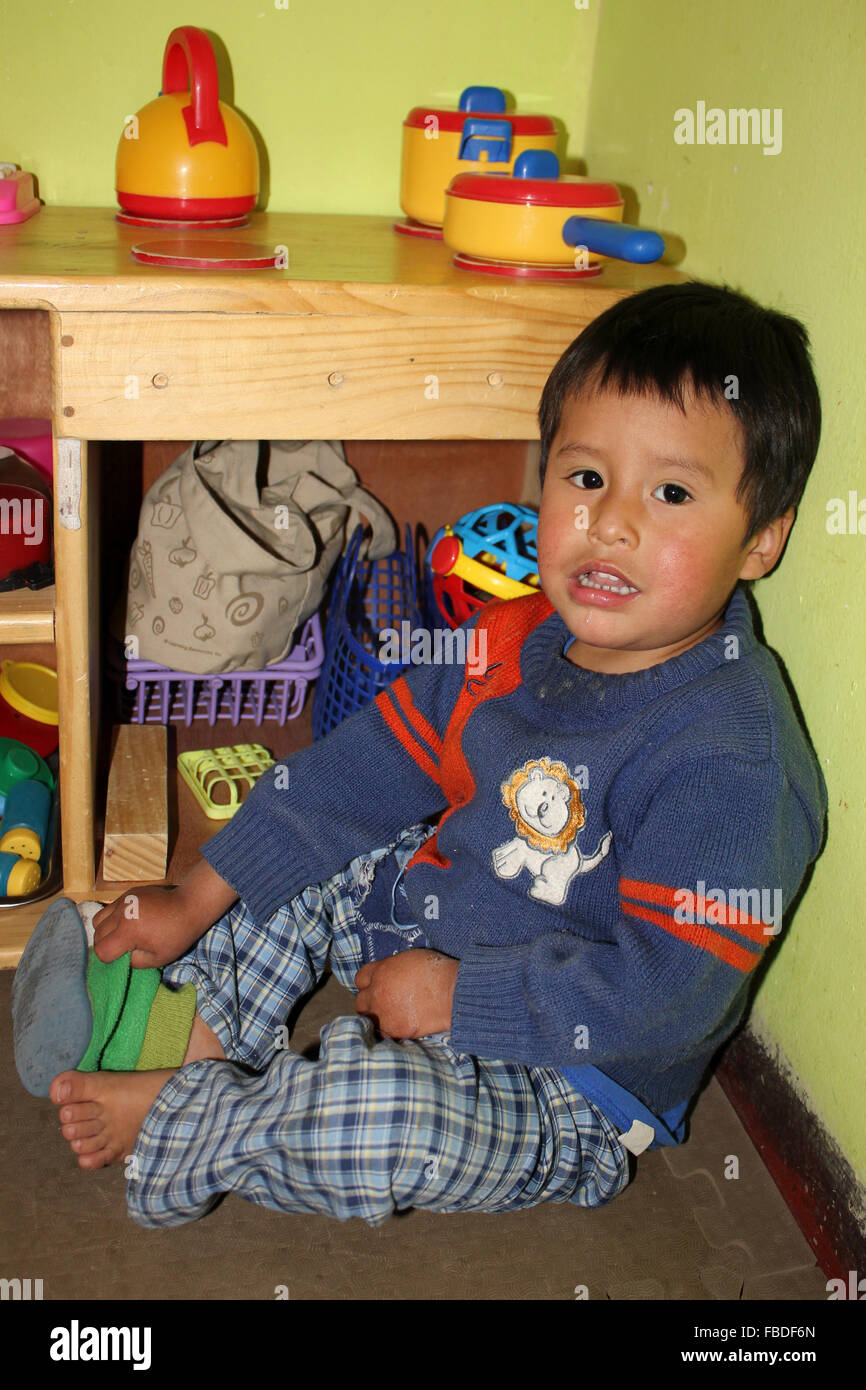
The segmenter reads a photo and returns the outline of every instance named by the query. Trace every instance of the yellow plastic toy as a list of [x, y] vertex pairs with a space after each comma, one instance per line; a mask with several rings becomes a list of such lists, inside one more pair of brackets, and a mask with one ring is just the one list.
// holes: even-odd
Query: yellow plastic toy
[[557, 132], [551, 117], [507, 112], [504, 93], [498, 88], [474, 86], [466, 88], [461, 95], [458, 109], [417, 107], [410, 111], [403, 126], [400, 203], [410, 223], [397, 225], [397, 231], [440, 234], [445, 215], [445, 191], [455, 174], [487, 171], [509, 174], [518, 155], [530, 149], [556, 150]]
[[39, 862], [23, 858], [6, 851], [0, 851], [0, 896], [11, 897], [23, 897], [35, 891], [41, 885], [42, 877]]
[[517, 157], [512, 176], [460, 174], [451, 181], [445, 196], [444, 242], [456, 252], [454, 265], [493, 274], [520, 274], [542, 278], [572, 278], [600, 273], [602, 262], [611, 257], [643, 264], [660, 259], [665, 250], [664, 240], [655, 232], [622, 223], [623, 198], [617, 185], [576, 176], [560, 176], [558, 158], [547, 150], [530, 150]]
[[59, 725], [58, 704], [58, 681], [56, 671], [37, 663], [8, 661], [3, 661], [0, 673], [0, 694], [15, 709], [30, 718], [46, 724]]
[[[488, 591], [491, 597], [510, 599], [537, 592], [538, 584], [528, 584], [512, 579], [496, 568], [496, 559], [482, 551], [477, 560], [471, 558], [459, 547], [450, 553], [444, 544], [441, 551], [437, 552], [437, 559], [443, 568], [436, 570], [444, 576], [453, 575], [479, 589]], [[447, 525], [444, 529], [446, 539], [454, 534]], [[455, 559], [445, 568], [452, 554]]]
[[204, 31], [193, 26], [181, 26], [170, 33], [163, 57], [162, 93], [127, 123], [118, 145], [116, 164], [116, 193], [123, 212], [118, 220], [139, 223], [146, 219], [233, 224], [242, 221], [258, 200], [260, 162], [250, 129], [233, 108], [218, 99], [218, 77], [214, 50]]
[[229, 819], [236, 813], [244, 797], [254, 783], [275, 762], [267, 750], [259, 744], [245, 744], [189, 752], [178, 756], [178, 769], [182, 778], [208, 817], [219, 820]]
[[454, 181], [446, 193], [446, 212], [443, 232], [445, 243], [459, 253], [489, 260], [545, 265], [569, 265], [573, 260], [573, 251], [563, 240], [563, 224], [570, 215], [578, 215], [599, 220], [622, 221], [624, 203], [617, 186], [573, 177], [559, 179], [556, 187], [565, 201], [543, 204], [539, 199], [519, 198], [528, 181], [521, 179], [493, 179], [489, 177], [482, 182], [479, 178], [472, 184]]
[[458, 522], [440, 529], [433, 538], [427, 558], [435, 603], [451, 627], [456, 627], [470, 617], [492, 598], [510, 599], [539, 592], [536, 538], [537, 514], [533, 509], [508, 502], [487, 505], [465, 515]]

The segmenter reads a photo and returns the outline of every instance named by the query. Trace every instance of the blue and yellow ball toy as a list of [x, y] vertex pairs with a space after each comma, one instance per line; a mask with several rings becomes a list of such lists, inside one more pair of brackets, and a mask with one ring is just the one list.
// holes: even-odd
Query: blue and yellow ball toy
[[523, 505], [506, 502], [484, 506], [463, 516], [456, 523], [437, 530], [427, 554], [427, 564], [437, 608], [451, 628], [456, 628], [493, 598], [508, 599], [538, 592], [536, 535], [538, 517], [534, 510]]

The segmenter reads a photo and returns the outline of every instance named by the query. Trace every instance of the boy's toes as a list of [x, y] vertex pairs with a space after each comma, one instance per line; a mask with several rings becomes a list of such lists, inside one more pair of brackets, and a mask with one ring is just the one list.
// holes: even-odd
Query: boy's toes
[[91, 1101], [71, 1104], [64, 1104], [57, 1114], [61, 1126], [101, 1118], [103, 1114], [103, 1108], [99, 1103]]
[[90, 1073], [72, 1070], [59, 1073], [53, 1080], [50, 1086], [49, 1095], [52, 1102], [58, 1105], [68, 1102], [76, 1103], [90, 1101], [92, 1093], [93, 1078], [98, 1077], [99, 1073]]
[[85, 1137], [81, 1136], [70, 1140], [70, 1148], [78, 1155], [92, 1155], [108, 1147], [105, 1132], [100, 1129], [95, 1135]]
[[93, 1119], [80, 1121], [76, 1119], [72, 1122], [61, 1124], [61, 1131], [63, 1138], [70, 1142], [74, 1140], [87, 1139], [103, 1134], [104, 1126], [101, 1119]]
[[78, 1154], [78, 1164], [80, 1168], [90, 1170], [97, 1169], [117, 1162], [112, 1150], [102, 1147], [95, 1152]]

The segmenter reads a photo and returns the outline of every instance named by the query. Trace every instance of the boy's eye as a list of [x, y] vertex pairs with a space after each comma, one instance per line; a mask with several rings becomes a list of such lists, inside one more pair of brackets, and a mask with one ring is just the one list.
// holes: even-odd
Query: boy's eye
[[570, 475], [570, 480], [578, 487], [589, 489], [596, 489], [604, 486], [604, 481], [597, 471], [590, 469], [581, 469]]
[[658, 499], [672, 504], [680, 504], [686, 501], [691, 500], [690, 495], [685, 488], [676, 484], [666, 483], [660, 485], [652, 494], [655, 498], [660, 493], [665, 494]]

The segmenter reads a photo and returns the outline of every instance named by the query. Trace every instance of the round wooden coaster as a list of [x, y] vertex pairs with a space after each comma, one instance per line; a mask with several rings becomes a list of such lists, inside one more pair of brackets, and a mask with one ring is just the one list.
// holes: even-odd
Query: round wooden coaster
[[243, 241], [214, 240], [206, 236], [187, 235], [165, 240], [142, 242], [132, 248], [132, 256], [142, 264], [188, 269], [202, 268], [212, 270], [277, 268], [278, 252], [273, 246]]

